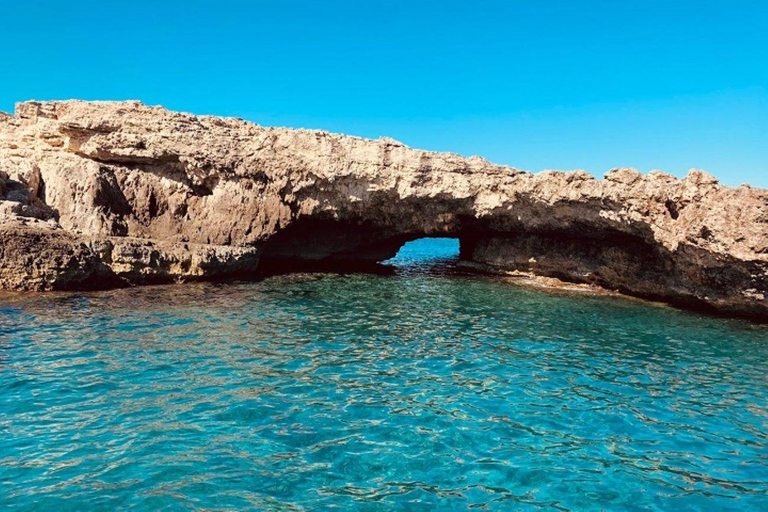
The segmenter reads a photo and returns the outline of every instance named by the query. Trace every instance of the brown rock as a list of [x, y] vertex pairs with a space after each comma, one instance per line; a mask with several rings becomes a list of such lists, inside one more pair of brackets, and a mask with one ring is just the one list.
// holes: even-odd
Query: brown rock
[[59, 229], [55, 229], [44, 223], [7, 220], [0, 222], [0, 288], [8, 290], [27, 290], [86, 289], [118, 286], [119, 282], [110, 279], [110, 272], [103, 265], [99, 259], [78, 237]]
[[[394, 254], [406, 240], [426, 236], [452, 236], [460, 238], [463, 258], [500, 269], [529, 271], [577, 282], [590, 282], [631, 294], [768, 320], [768, 191], [748, 187], [728, 188], [703, 171], [693, 170], [684, 180], [656, 171], [646, 176], [629, 168], [613, 169], [599, 182], [582, 171], [531, 174], [471, 157], [412, 149], [391, 139], [369, 140], [317, 131], [267, 128], [240, 120], [176, 113], [134, 102], [71, 102], [19, 103], [15, 117], [0, 117], [0, 168], [7, 172], [19, 205], [47, 209], [47, 218], [63, 228], [53, 245], [45, 245], [42, 234], [25, 246], [41, 262], [74, 240], [91, 249], [72, 260], [89, 270], [93, 257], [119, 281], [139, 283], [253, 274], [256, 268], [313, 264], [347, 265], [381, 260]], [[91, 274], [73, 275], [67, 265], [48, 266], [50, 275], [60, 269], [61, 276], [41, 287], [85, 286]], [[16, 206], [0, 210], [13, 224], [23, 213]], [[25, 265], [5, 262], [4, 274], [23, 273]], [[6, 278], [0, 285], [14, 289], [22, 281]]]
[[627, 185], [632, 185], [643, 177], [641, 173], [635, 169], [631, 168], [615, 168], [605, 174], [605, 179], [610, 182], [619, 183]]

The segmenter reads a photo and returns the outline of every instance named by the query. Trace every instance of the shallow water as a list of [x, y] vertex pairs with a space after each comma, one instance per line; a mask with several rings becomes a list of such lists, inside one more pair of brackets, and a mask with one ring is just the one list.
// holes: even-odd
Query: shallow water
[[454, 253], [454, 241], [432, 241], [409, 247], [396, 259], [396, 275], [299, 275], [275, 277], [258, 283], [165, 286], [95, 293], [0, 297], [0, 510], [436, 510], [760, 510], [768, 507], [768, 328], [740, 321], [709, 318], [637, 301], [614, 298], [547, 293], [454, 272], [451, 260], [425, 260], [425, 255]]

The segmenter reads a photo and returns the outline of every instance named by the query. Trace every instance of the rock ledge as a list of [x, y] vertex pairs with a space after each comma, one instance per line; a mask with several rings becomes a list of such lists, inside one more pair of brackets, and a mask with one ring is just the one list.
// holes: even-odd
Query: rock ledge
[[390, 139], [370, 140], [318, 131], [269, 128], [235, 119], [177, 113], [135, 102], [28, 102], [17, 105], [15, 116], [0, 115], [0, 287], [15, 290], [83, 289], [180, 280], [255, 276], [266, 268], [345, 267], [386, 260], [406, 241], [425, 236], [448, 236], [460, 238], [462, 259], [499, 272], [513, 271], [597, 285], [624, 293], [768, 322], [768, 191], [747, 186], [726, 188], [705, 171], [693, 170], [682, 180], [657, 171], [644, 175], [633, 169], [612, 169], [599, 181], [583, 171], [528, 173], [478, 158], [416, 150]]

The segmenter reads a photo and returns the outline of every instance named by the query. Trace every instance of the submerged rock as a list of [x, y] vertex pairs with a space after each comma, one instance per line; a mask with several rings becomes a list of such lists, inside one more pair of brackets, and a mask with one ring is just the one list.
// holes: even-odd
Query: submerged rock
[[592, 283], [629, 294], [768, 321], [768, 191], [749, 187], [728, 188], [703, 171], [693, 169], [684, 180], [656, 171], [646, 175], [627, 168], [611, 170], [601, 182], [583, 171], [528, 173], [478, 158], [415, 150], [390, 139], [371, 140], [317, 131], [262, 127], [242, 120], [177, 113], [135, 102], [64, 102], [19, 103], [15, 116], [0, 116], [0, 217], [2, 224], [0, 286], [7, 289], [49, 289], [100, 287], [153, 282], [255, 275], [261, 269], [290, 269], [314, 264], [341, 268], [388, 259], [408, 240], [426, 236], [449, 236], [461, 239], [461, 258], [498, 271], [520, 271], [582, 283]]

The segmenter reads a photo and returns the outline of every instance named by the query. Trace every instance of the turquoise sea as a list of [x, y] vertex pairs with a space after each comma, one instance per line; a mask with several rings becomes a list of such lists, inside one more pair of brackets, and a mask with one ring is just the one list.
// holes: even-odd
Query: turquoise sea
[[741, 321], [710, 318], [636, 300], [530, 290], [492, 278], [465, 275], [454, 265], [455, 241], [435, 239], [409, 244], [392, 262], [393, 274], [303, 274], [280, 276], [253, 283], [195, 284], [98, 292], [0, 297], [0, 511], [194, 510], [198, 511], [419, 510], [768, 510], [768, 328]]

